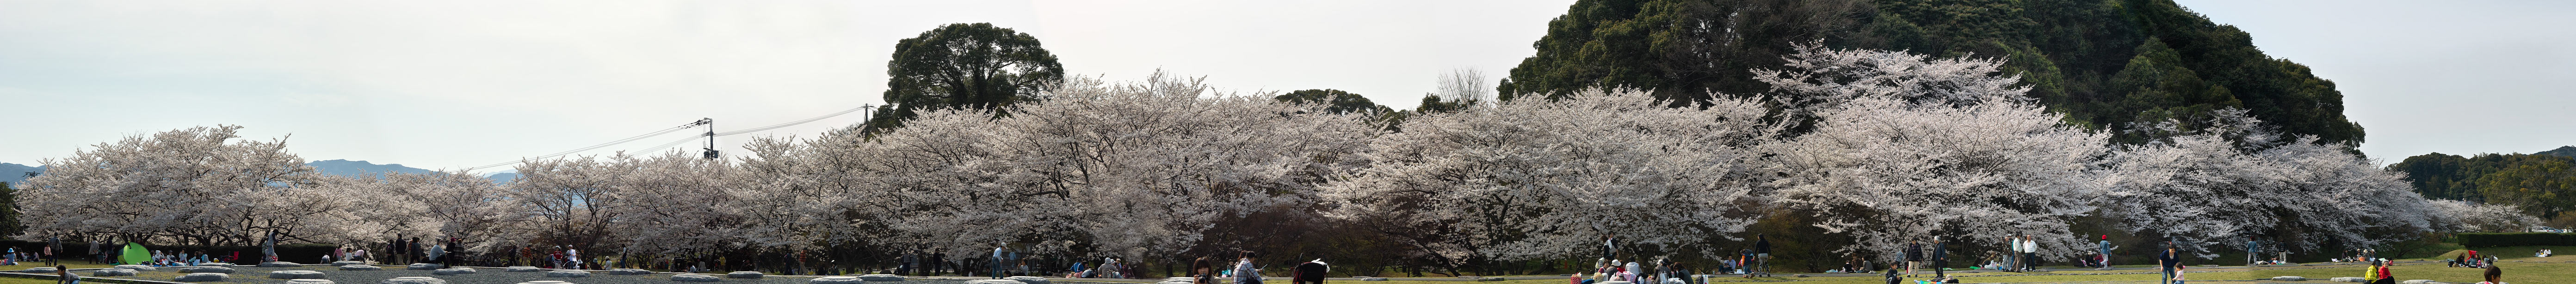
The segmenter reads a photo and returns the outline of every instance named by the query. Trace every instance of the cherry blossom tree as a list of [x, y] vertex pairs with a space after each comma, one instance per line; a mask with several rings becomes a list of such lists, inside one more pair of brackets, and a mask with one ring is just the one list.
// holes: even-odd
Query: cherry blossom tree
[[273, 229], [291, 238], [305, 237], [314, 231], [260, 210], [257, 206], [297, 187], [314, 184], [315, 172], [297, 156], [286, 151], [284, 138], [266, 141], [238, 140], [238, 126], [223, 125], [212, 127], [197, 127], [126, 137], [114, 142], [97, 144], [70, 157], [42, 160], [50, 166], [46, 173], [30, 179], [24, 187], [22, 200], [42, 200], [46, 202], [22, 202], [21, 209], [30, 235], [71, 235], [77, 237], [118, 237], [125, 240], [164, 238], [182, 243], [248, 245]]
[[1934, 59], [1927, 56], [1890, 51], [1830, 49], [1802, 44], [1783, 69], [1758, 72], [1758, 79], [1774, 86], [1768, 96], [1785, 107], [1783, 121], [1810, 122], [1808, 130], [1762, 147], [1770, 162], [1759, 176], [1769, 177], [1761, 193], [1774, 205], [1812, 214], [1826, 232], [1849, 235], [1855, 242], [1842, 251], [1875, 254], [1880, 258], [1898, 258], [1905, 244], [1941, 236], [1956, 244], [2001, 243], [2006, 236], [2034, 235], [2043, 246], [2042, 257], [2057, 258], [2075, 254], [2083, 240], [2070, 231], [2069, 224], [2095, 210], [2103, 185], [2095, 181], [2100, 157], [2108, 155], [2107, 136], [2062, 123], [2062, 117], [2030, 102], [2016, 76], [1996, 75], [1999, 60], [1962, 58]]
[[1734, 205], [1747, 200], [1755, 155], [1747, 150], [1773, 131], [1760, 121], [1768, 110], [1750, 100], [1716, 100], [1706, 108], [1666, 108], [1642, 91], [1592, 91], [1560, 100], [1518, 100], [1452, 113], [1435, 113], [1411, 118], [1403, 132], [1389, 134], [1370, 143], [1369, 168], [1361, 169], [1324, 188], [1323, 196], [1334, 205], [1329, 217], [1366, 223], [1456, 266], [1484, 258], [1508, 260], [1548, 259], [1585, 251], [1607, 234], [1616, 234], [1629, 243], [1657, 246], [1670, 253], [1689, 247], [1713, 256], [1717, 250], [1700, 247], [1712, 237], [1741, 231], [1752, 219]]

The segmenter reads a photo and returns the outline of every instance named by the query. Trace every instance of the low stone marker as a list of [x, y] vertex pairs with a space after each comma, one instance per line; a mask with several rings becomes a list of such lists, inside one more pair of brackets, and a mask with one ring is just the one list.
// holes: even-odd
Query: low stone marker
[[184, 273], [223, 273], [227, 274], [236, 272], [236, 270], [230, 267], [208, 266], [198, 266], [196, 267], [183, 267], [178, 269], [179, 272]]
[[198, 266], [235, 266], [235, 264], [218, 262], [211, 262], [209, 263], [202, 263]]
[[505, 272], [539, 272], [544, 270], [531, 266], [510, 266], [505, 268]]
[[759, 279], [763, 277], [763, 273], [755, 271], [737, 271], [726, 274], [726, 278], [745, 279]]
[[382, 269], [376, 266], [368, 265], [345, 265], [343, 266], [339, 266], [339, 270], [346, 271], [377, 271]]
[[265, 262], [256, 266], [261, 267], [299, 267], [303, 266], [302, 264], [290, 262], [281, 262]]
[[608, 275], [645, 275], [652, 274], [652, 271], [641, 269], [613, 269], [608, 271]]
[[324, 278], [324, 273], [318, 271], [304, 270], [286, 270], [282, 271], [272, 271], [266, 278], [279, 279], [320, 279]]
[[414, 263], [407, 266], [407, 270], [433, 270], [445, 268], [442, 264], [426, 263]]
[[2365, 281], [2362, 278], [2358, 277], [2335, 277], [2330, 279], [2331, 282], [2340, 282], [2361, 283]]
[[2435, 281], [2431, 280], [2424, 280], [2421, 279], [2417, 280], [2406, 280], [2400, 283], [2407, 284], [2429, 284]]
[[1051, 284], [1046, 278], [1030, 276], [1014, 276], [1003, 278], [1006, 280], [1011, 280], [1020, 282], [1024, 284]]
[[442, 279], [440, 279], [429, 277], [398, 277], [381, 281], [380, 284], [446, 284], [447, 282]]
[[1363, 281], [1389, 281], [1389, 279], [1380, 277], [1364, 277], [1366, 278], [1361, 278], [1358, 280]]
[[853, 276], [835, 276], [833, 277], [822, 277], [813, 279], [808, 281], [809, 284], [860, 284], [865, 282], [865, 281]]
[[570, 282], [549, 280], [542, 280], [540, 281], [532, 281], [517, 283], [520, 284], [571, 284]]
[[2276, 276], [2278, 277], [2269, 278], [2273, 281], [2303, 281], [2308, 280], [2301, 276]]
[[224, 281], [228, 280], [228, 274], [220, 273], [192, 273], [184, 275], [178, 276], [173, 279], [174, 281], [185, 282], [205, 282]]
[[92, 276], [102, 277], [115, 276], [132, 276], [136, 273], [134, 270], [124, 269], [98, 269], [92, 271]]
[[1192, 284], [1193, 282], [1190, 277], [1170, 277], [1156, 283], [1157, 284]]
[[882, 282], [905, 281], [905, 278], [896, 275], [886, 274], [868, 274], [858, 276], [858, 278], [864, 281], [875, 282]]
[[335, 284], [334, 282], [326, 279], [291, 279], [286, 282], [286, 284]]
[[477, 271], [471, 268], [445, 268], [431, 271], [433, 275], [457, 275], [478, 273]]
[[35, 267], [21, 271], [23, 273], [55, 273], [60, 272], [52, 267]]
[[714, 275], [701, 274], [676, 274], [671, 277], [671, 281], [688, 282], [717, 282], [722, 280]]
[[987, 279], [981, 279], [977, 280], [970, 280], [965, 283], [967, 284], [1020, 284], [1020, 282], [1011, 280]]
[[140, 265], [117, 265], [113, 268], [120, 269], [124, 269], [138, 271], [154, 271], [158, 269], [152, 266]]
[[545, 277], [556, 278], [581, 278], [590, 277], [590, 271], [574, 270], [553, 270], [551, 271], [547, 271]]
[[336, 261], [330, 264], [336, 266], [355, 265], [365, 265], [366, 263], [358, 261]]

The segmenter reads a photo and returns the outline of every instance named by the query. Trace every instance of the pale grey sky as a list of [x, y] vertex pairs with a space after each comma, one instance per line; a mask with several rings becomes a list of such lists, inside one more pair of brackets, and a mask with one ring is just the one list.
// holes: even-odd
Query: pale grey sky
[[[1132, 81], [1158, 69], [1206, 78], [1214, 86], [1247, 92], [1331, 88], [1365, 94], [1382, 104], [1409, 108], [1447, 70], [1472, 67], [1497, 77], [1532, 52], [1529, 45], [1571, 1], [865, 1], [858, 2], [468, 1], [368, 2], [308, 1], [0, 1], [0, 103], [9, 123], [0, 125], [0, 162], [30, 164], [124, 136], [202, 125], [244, 124], [246, 136], [263, 139], [291, 134], [290, 148], [308, 159], [352, 159], [436, 169], [483, 165], [592, 145], [712, 116], [720, 131], [789, 121], [879, 102], [892, 43], [945, 23], [988, 22], [1033, 34], [1073, 73]], [[2570, 75], [2569, 5], [2562, 2], [2457, 3], [2317, 1], [2182, 1], [2186, 6], [2254, 33], [2256, 43], [2272, 55], [2308, 64], [2345, 91], [2349, 114], [2371, 132], [2363, 151], [2390, 161], [2421, 153], [2530, 152], [2576, 143], [2576, 115], [2565, 111], [2574, 99], [2556, 87]], [[860, 120], [853, 115], [764, 132], [806, 136]], [[675, 134], [609, 148], [634, 150], [686, 137]], [[720, 138], [729, 148], [743, 136]]]

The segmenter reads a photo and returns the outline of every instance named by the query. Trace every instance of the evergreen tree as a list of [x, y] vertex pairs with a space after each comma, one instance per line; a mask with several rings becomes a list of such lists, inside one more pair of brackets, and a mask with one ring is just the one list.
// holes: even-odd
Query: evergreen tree
[[[985, 23], [961, 23], [945, 25], [898, 42], [887, 72], [890, 77], [883, 99], [888, 105], [877, 110], [870, 127], [880, 130], [895, 127], [925, 111], [948, 109], [994, 110], [1007, 108], [1017, 103], [1039, 100], [1036, 95], [1064, 79], [1064, 71], [1056, 57], [1043, 48], [1038, 40], [1027, 34]], [[1005, 115], [1003, 111], [993, 111], [996, 116]]]

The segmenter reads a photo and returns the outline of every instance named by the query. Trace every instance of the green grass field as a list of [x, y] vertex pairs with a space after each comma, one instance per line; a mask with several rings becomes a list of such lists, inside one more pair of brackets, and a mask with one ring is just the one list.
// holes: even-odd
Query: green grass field
[[[2504, 247], [2479, 249], [2481, 253], [2500, 257], [2498, 266], [2504, 271], [2504, 281], [2514, 283], [2552, 283], [2557, 279], [2576, 279], [2576, 256], [2561, 255], [2544, 258], [2532, 257], [2532, 253], [2544, 247]], [[1974, 273], [1952, 274], [1960, 277], [1962, 283], [2028, 283], [2117, 281], [2121, 282], [2150, 283], [2159, 279], [2152, 271], [2134, 270], [2100, 271], [2059, 267], [2056, 272], [2014, 273]], [[2330, 283], [2325, 281], [2334, 277], [2362, 277], [2366, 265], [2355, 263], [2318, 266], [2270, 267], [2251, 269], [2187, 269], [2186, 280], [2261, 280], [2279, 276], [2299, 276], [2311, 279], [2305, 282], [2281, 282], [2286, 283]], [[2481, 281], [2482, 269], [2448, 267], [2440, 263], [2399, 264], [2391, 268], [2391, 273], [2399, 280], [2429, 279], [2442, 282], [2473, 283]], [[1878, 277], [1774, 277], [1747, 279], [1731, 277], [1710, 280], [1715, 283], [1779, 282], [1827, 284], [1881, 284], [1885, 280]], [[1492, 282], [1410, 281], [1365, 282], [1375, 284], [1455, 284], [1478, 283], [1515, 284], [1568, 284], [1566, 279], [1540, 279]], [[2399, 261], [2435, 261], [2449, 258], [2458, 251], [2434, 257], [2403, 259]], [[2153, 265], [2120, 265], [2120, 267], [2149, 267]], [[2575, 247], [2549, 247], [2558, 250], [2567, 250]], [[1931, 279], [1927, 277], [1907, 279], [1910, 281]], [[2086, 275], [2084, 274], [2119, 273], [2107, 275]]]

